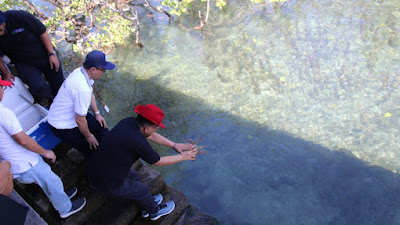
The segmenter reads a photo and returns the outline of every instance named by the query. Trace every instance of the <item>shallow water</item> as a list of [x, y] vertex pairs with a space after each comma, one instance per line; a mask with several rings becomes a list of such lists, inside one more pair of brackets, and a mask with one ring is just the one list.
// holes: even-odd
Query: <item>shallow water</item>
[[[151, 103], [159, 105], [166, 112], [165, 123], [167, 127], [160, 132], [174, 141], [202, 138], [199, 143], [208, 150], [208, 155], [200, 155], [196, 161], [160, 168], [166, 182], [186, 194], [190, 202], [216, 217], [224, 224], [400, 224], [400, 160], [399, 146], [400, 64], [400, 2], [396, 0], [383, 1], [291, 0], [276, 11], [241, 2], [229, 6], [220, 11], [214, 10], [204, 31], [187, 31], [175, 25], [198, 26], [197, 13], [170, 23], [163, 19], [146, 17], [141, 20], [142, 42], [145, 48], [134, 48], [134, 37], [126, 45], [118, 47], [111, 57], [117, 62], [118, 71], [106, 74], [97, 84], [112, 111], [107, 119], [112, 126], [122, 118], [132, 115], [134, 105]], [[163, 155], [172, 154], [172, 150], [155, 146]]]

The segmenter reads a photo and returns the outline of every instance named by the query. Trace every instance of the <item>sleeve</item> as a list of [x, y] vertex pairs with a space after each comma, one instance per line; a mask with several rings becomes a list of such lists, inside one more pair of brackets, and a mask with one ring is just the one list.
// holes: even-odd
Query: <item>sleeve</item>
[[1, 125], [6, 131], [11, 136], [23, 131], [23, 130], [16, 116], [11, 110], [4, 108], [3, 111], [3, 113], [1, 121]]
[[82, 116], [86, 116], [90, 105], [91, 99], [91, 92], [85, 91], [80, 91], [75, 89], [71, 91], [73, 92], [72, 93], [74, 105], [74, 111], [77, 115]]
[[26, 30], [27, 28], [30, 32], [34, 33], [39, 36], [43, 34], [46, 30], [46, 26], [35, 17], [31, 14], [25, 11], [19, 11], [19, 14], [21, 15], [18, 16], [19, 20], [25, 24]]
[[153, 149], [146, 139], [144, 142], [140, 144], [139, 149], [141, 149], [140, 154], [140, 158], [147, 162], [147, 163], [152, 164], [157, 163], [160, 159], [160, 158], [159, 154], [155, 151]]

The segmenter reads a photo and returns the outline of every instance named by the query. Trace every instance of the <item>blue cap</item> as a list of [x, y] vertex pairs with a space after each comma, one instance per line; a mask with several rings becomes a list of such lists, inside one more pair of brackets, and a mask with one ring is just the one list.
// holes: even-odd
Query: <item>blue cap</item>
[[1, 10], [0, 13], [0, 24], [3, 24], [6, 20], [6, 18], [3, 12]]
[[113, 70], [115, 68], [115, 64], [111, 62], [106, 61], [106, 57], [104, 53], [100, 51], [96, 50], [92, 51], [93, 52], [88, 53], [85, 59], [84, 65], [90, 67], [97, 67], [109, 70]]

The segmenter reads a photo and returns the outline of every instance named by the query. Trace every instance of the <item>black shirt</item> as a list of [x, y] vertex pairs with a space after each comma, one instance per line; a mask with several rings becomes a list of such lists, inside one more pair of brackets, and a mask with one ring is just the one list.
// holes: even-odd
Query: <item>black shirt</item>
[[128, 175], [129, 171], [133, 164], [140, 158], [150, 164], [154, 164], [160, 160], [159, 153], [155, 152], [145, 137], [141, 134], [135, 118], [129, 117], [122, 120], [104, 137], [96, 150], [94, 150], [87, 163], [87, 174], [91, 182], [96, 186], [102, 186], [122, 182], [124, 178]]
[[46, 31], [46, 27], [37, 19], [31, 14], [27, 12], [23, 11], [10, 10], [5, 12], [4, 12], [6, 19], [6, 30], [4, 35], [0, 37], [0, 51], [9, 57], [13, 63], [33, 63], [38, 60], [44, 58], [48, 59], [48, 53], [43, 44], [40, 38], [40, 36]]
[[2, 225], [23, 225], [25, 222], [27, 213], [28, 213], [29, 208], [15, 201], [8, 197], [1, 194], [0, 195], [0, 221]]

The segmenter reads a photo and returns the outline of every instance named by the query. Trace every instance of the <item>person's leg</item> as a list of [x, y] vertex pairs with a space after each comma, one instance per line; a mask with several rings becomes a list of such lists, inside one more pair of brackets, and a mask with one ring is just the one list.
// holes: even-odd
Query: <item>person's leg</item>
[[76, 149], [82, 153], [87, 159], [92, 150], [89, 147], [89, 145], [86, 139], [77, 127], [72, 129], [57, 129], [51, 126], [50, 125], [51, 130], [55, 136], [59, 137], [61, 139], [70, 146]]
[[106, 194], [115, 197], [134, 200], [138, 203], [141, 208], [151, 213], [157, 213], [159, 209], [159, 205], [155, 202], [147, 185], [142, 182], [139, 176], [135, 170], [130, 170], [128, 177], [124, 180], [122, 184], [113, 187], [105, 191], [100, 191]]
[[50, 87], [47, 82], [46, 82], [42, 73], [42, 72], [39, 67], [37, 67], [30, 65], [22, 63], [16, 63], [15, 65], [17, 70], [18, 76], [21, 80], [29, 86], [29, 90], [31, 94], [32, 94], [34, 98], [43, 97], [50, 99], [53, 99], [53, 95], [52, 95]]
[[68, 213], [71, 209], [72, 204], [70, 199], [64, 191], [63, 183], [59, 177], [53, 172], [48, 164], [44, 162], [40, 156], [39, 162], [33, 167], [29, 170], [22, 174], [16, 180], [22, 183], [35, 183], [39, 185], [47, 196], [54, 207], [60, 214]]
[[42, 72], [49, 84], [51, 89], [52, 99], [57, 95], [58, 91], [62, 84], [65, 78], [64, 77], [61, 61], [59, 61], [60, 64], [59, 69], [56, 73], [55, 68], [51, 69], [48, 59], [41, 61], [41, 70]]
[[86, 117], [88, 125], [90, 131], [96, 138], [99, 143], [100, 143], [102, 139], [109, 131], [107, 128], [102, 128], [100, 124], [91, 113], [88, 113]]

